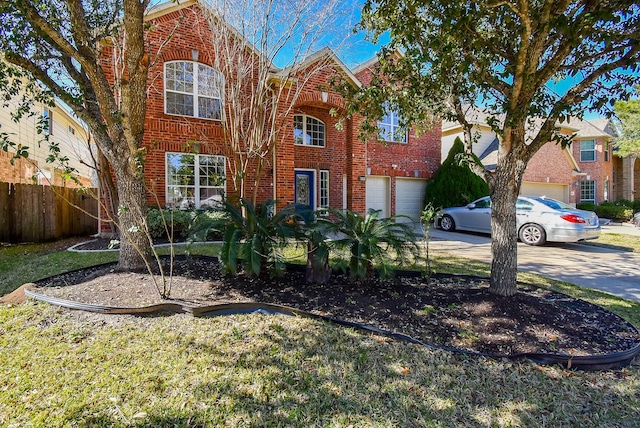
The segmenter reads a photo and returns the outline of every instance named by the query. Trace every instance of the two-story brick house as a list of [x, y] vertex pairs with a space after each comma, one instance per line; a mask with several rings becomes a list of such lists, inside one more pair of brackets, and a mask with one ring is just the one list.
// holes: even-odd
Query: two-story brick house
[[[195, 0], [176, 3], [166, 3], [151, 9], [146, 18], [153, 30], [146, 35], [150, 58], [158, 58], [150, 66], [144, 141], [146, 152], [144, 165], [150, 204], [173, 207], [202, 207], [219, 203], [224, 197], [233, 198], [241, 194], [236, 176], [241, 173], [244, 179], [243, 195], [248, 196], [257, 188], [257, 202], [272, 198], [284, 205], [295, 203], [313, 208], [328, 207], [364, 212], [369, 208], [382, 209], [384, 215], [405, 214], [416, 216], [421, 211], [426, 181], [440, 165], [440, 127], [418, 137], [412, 131], [399, 141], [360, 141], [357, 137], [362, 116], [345, 117], [343, 99], [331, 89], [330, 81], [336, 74], [357, 87], [370, 78], [371, 63], [353, 70], [348, 69], [330, 49], [324, 49], [287, 69], [280, 69], [270, 64], [269, 82], [274, 93], [285, 94], [272, 102], [277, 110], [278, 129], [274, 136], [273, 150], [266, 155], [238, 170], [238, 154], [231, 151], [226, 126], [232, 118], [230, 92], [236, 73], [220, 65], [226, 60], [215, 46], [215, 35], [202, 8], [207, 7]], [[112, 61], [112, 48], [105, 44], [103, 67], [114, 79], [116, 66]], [[398, 125], [391, 111], [380, 123], [386, 129]], [[261, 55], [252, 47], [245, 50], [247, 55]]]
[[606, 201], [610, 201], [615, 199], [613, 190], [616, 185], [614, 181], [613, 142], [615, 135], [606, 131], [606, 120], [588, 121], [573, 119], [568, 124], [576, 128], [571, 149], [582, 173], [574, 183], [576, 190], [576, 201], [583, 202], [600, 203]]
[[[607, 119], [588, 121], [573, 118], [567, 123], [559, 124], [560, 132], [573, 136], [572, 144], [564, 149], [558, 144], [551, 142], [543, 146], [533, 157], [528, 164], [524, 174], [521, 189], [521, 194], [545, 196], [575, 205], [582, 202], [598, 203], [619, 199], [615, 190], [622, 187], [621, 179], [629, 173], [623, 171], [621, 166], [615, 169], [616, 158], [612, 150], [615, 135]], [[480, 109], [470, 109], [468, 115], [477, 139], [473, 149], [487, 169], [495, 168], [499, 139], [487, 123], [486, 114]], [[462, 138], [462, 126], [456, 122], [445, 122], [442, 126], [442, 158], [446, 156], [456, 136]]]

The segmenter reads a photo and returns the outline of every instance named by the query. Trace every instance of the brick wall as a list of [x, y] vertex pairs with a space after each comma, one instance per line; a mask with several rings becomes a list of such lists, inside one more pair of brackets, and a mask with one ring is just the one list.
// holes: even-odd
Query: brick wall
[[[577, 140], [572, 144], [571, 149], [574, 157], [578, 163], [580, 170], [587, 175], [577, 177], [577, 181], [586, 180], [592, 180], [596, 182], [596, 203], [602, 203], [605, 199], [605, 180], [609, 180], [609, 191], [608, 200], [613, 200], [615, 197], [613, 186], [613, 163], [610, 152], [609, 160], [605, 162], [605, 153], [604, 155], [605, 141], [601, 138], [595, 139], [596, 145], [596, 161], [586, 162], [580, 162], [580, 146], [581, 140]], [[580, 185], [576, 186], [577, 202], [580, 202]]]
[[[249, 164], [243, 172], [247, 175], [245, 196], [249, 196], [258, 185], [258, 203], [274, 196], [283, 204], [294, 201], [294, 169], [328, 170], [330, 182], [329, 198], [331, 207], [342, 208], [345, 195], [348, 209], [365, 212], [365, 183], [358, 178], [365, 175], [367, 166], [376, 172], [396, 177], [413, 177], [430, 178], [440, 164], [440, 127], [418, 137], [411, 133], [408, 144], [393, 144], [385, 146], [375, 142], [363, 143], [356, 138], [362, 119], [357, 116], [344, 120], [342, 131], [335, 126], [344, 111], [343, 101], [338, 94], [330, 91], [329, 79], [340, 70], [329, 55], [297, 72], [295, 82], [290, 86], [281, 87], [283, 95], [279, 100], [278, 131], [275, 137], [275, 160], [269, 156], [264, 160], [262, 175], [258, 183], [256, 173], [257, 163]], [[166, 193], [165, 152], [190, 152], [197, 145], [199, 153], [224, 155], [228, 158], [227, 166], [233, 162], [233, 154], [225, 141], [220, 121], [170, 115], [164, 114], [164, 65], [166, 61], [182, 60], [191, 61], [197, 56], [197, 62], [216, 68], [211, 30], [207, 21], [195, 4], [154, 19], [148, 42], [151, 58], [158, 58], [150, 67], [145, 132], [143, 143], [146, 149], [145, 175], [150, 192], [149, 204], [165, 206]], [[294, 114], [307, 114], [325, 122], [326, 148], [295, 146], [293, 140], [293, 118]], [[227, 167], [227, 197], [235, 198], [239, 190], [234, 184], [232, 168]], [[113, 79], [111, 48], [106, 46], [103, 61], [109, 76]], [[347, 187], [343, 189], [343, 178], [346, 174]], [[328, 92], [326, 102], [322, 96], [322, 91]], [[338, 117], [333, 117], [332, 112], [338, 112]], [[398, 166], [389, 170], [391, 164]], [[224, 78], [233, 79], [233, 75]]]
[[[366, 149], [366, 167], [370, 169], [370, 175], [391, 177], [391, 214], [395, 215], [396, 177], [416, 177], [426, 179], [431, 178], [440, 165], [441, 153], [441, 124], [437, 123], [432, 129], [427, 132], [417, 135], [412, 129], [408, 135], [407, 143], [367, 141], [365, 145]], [[366, 68], [358, 72], [357, 77], [365, 86], [371, 82], [373, 75], [373, 68]], [[425, 195], [419, 195], [421, 199]]]
[[[84, 187], [91, 187], [90, 179], [79, 177], [79, 184], [72, 180], [63, 180], [60, 170], [54, 168], [51, 180], [41, 179], [39, 183], [35, 177], [38, 172], [38, 161], [28, 158], [13, 159], [13, 166], [11, 163], [12, 153], [0, 151], [0, 182], [20, 184], [33, 184], [50, 185], [73, 188]], [[45, 167], [48, 172], [52, 169], [49, 167]]]

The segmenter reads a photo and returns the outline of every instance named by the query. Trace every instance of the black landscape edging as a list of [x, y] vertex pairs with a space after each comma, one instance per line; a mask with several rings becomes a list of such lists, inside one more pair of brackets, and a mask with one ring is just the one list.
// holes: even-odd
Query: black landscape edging
[[174, 303], [167, 303], [135, 308], [102, 306], [87, 304], [46, 296], [25, 288], [25, 296], [57, 306], [78, 310], [107, 314], [152, 315], [165, 312], [176, 313], [189, 313], [195, 317], [207, 317], [227, 315], [256, 313], [265, 314], [278, 314], [292, 316], [301, 316], [307, 318], [326, 321], [343, 326], [351, 327], [415, 344], [432, 348], [470, 356], [479, 356], [494, 359], [506, 359], [513, 360], [526, 358], [540, 365], [547, 365], [558, 364], [566, 368], [592, 371], [618, 369], [628, 366], [631, 362], [640, 352], [640, 344], [628, 350], [608, 354], [588, 356], [569, 356], [557, 354], [524, 353], [509, 355], [495, 355], [462, 350], [457, 348], [441, 346], [421, 341], [405, 334], [382, 329], [366, 324], [353, 322], [315, 314], [305, 311], [279, 305], [260, 303], [235, 303], [196, 307]]
[[[30, 298], [65, 308], [105, 314], [117, 314], [142, 316], [163, 313], [188, 313], [195, 317], [204, 317], [255, 313], [297, 316], [329, 322], [339, 325], [358, 329], [431, 348], [463, 355], [484, 357], [498, 360], [503, 359], [514, 360], [526, 358], [539, 365], [560, 365], [565, 368], [593, 371], [618, 369], [628, 366], [634, 358], [640, 355], [640, 343], [630, 349], [613, 353], [587, 356], [574, 356], [558, 354], [534, 353], [502, 354], [489, 354], [427, 343], [405, 334], [382, 329], [368, 324], [354, 322], [321, 315], [280, 305], [265, 303], [233, 303], [196, 307], [174, 303], [164, 303], [142, 307], [117, 307], [87, 304], [48, 296], [34, 292], [25, 286], [25, 295]], [[434, 273], [430, 277], [452, 277], [489, 279], [474, 275], [460, 274], [444, 274]], [[413, 277], [424, 275], [422, 271], [404, 270], [395, 270], [394, 275]], [[199, 255], [195, 256], [179, 255], [175, 259], [197, 258], [217, 262], [217, 257]], [[307, 267], [303, 264], [288, 264], [286, 269], [303, 270]], [[90, 267], [97, 268], [115, 266], [118, 262], [110, 262]], [[539, 288], [536, 284], [522, 283], [524, 285]], [[631, 325], [636, 335], [640, 337], [640, 332]], [[608, 311], [626, 323], [628, 322], [618, 315]], [[88, 268], [80, 268], [65, 273], [85, 270]], [[553, 291], [555, 293], [572, 298], [565, 293]]]

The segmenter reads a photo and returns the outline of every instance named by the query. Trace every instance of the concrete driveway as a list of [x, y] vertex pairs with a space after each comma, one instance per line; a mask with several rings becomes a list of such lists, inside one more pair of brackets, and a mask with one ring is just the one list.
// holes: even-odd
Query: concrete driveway
[[[607, 292], [631, 300], [640, 301], [640, 254], [620, 251], [580, 244], [559, 244], [553, 243], [538, 247], [518, 243], [518, 269], [578, 285]], [[491, 262], [490, 237], [485, 235], [441, 231], [433, 228], [430, 233], [431, 237], [430, 248], [437, 251], [447, 252], [464, 257], [489, 263]], [[609, 233], [640, 233], [634, 228], [623, 226], [607, 226]]]

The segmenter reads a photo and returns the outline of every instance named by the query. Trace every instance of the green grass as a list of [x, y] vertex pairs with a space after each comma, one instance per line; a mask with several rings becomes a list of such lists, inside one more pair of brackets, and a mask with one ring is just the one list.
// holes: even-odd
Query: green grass
[[[118, 252], [111, 251], [105, 252], [87, 252], [83, 253], [66, 251], [62, 251], [76, 241], [68, 240], [55, 243], [41, 244], [0, 245], [0, 296], [8, 294], [25, 283], [31, 282], [64, 272], [104, 263], [118, 261]], [[175, 246], [175, 254], [182, 254], [186, 253], [212, 256], [216, 256], [219, 252], [219, 244], [207, 244], [205, 245]], [[161, 247], [157, 249], [159, 255], [168, 254], [171, 250], [167, 247]]]
[[77, 253], [59, 250], [67, 246], [62, 244], [67, 241], [61, 243], [51, 244], [32, 244], [0, 246], [0, 296], [7, 294], [25, 283], [38, 280], [54, 274], [117, 260], [118, 254], [113, 252], [95, 253]]
[[584, 244], [609, 248], [632, 252], [640, 252], [640, 236], [611, 233], [602, 233], [598, 239], [594, 240], [584, 241]]
[[[248, 426], [339, 427], [573, 426], [634, 427], [640, 419], [640, 362], [616, 372], [584, 373], [534, 365], [526, 361], [512, 362], [463, 357], [306, 319], [273, 315], [239, 315], [199, 319], [184, 315], [139, 318], [114, 316], [105, 320], [85, 313], [61, 311], [46, 304], [30, 302], [23, 305], [0, 308], [0, 426], [68, 427], [137, 427]], [[518, 279], [553, 288], [600, 304], [625, 316], [640, 327], [640, 305], [531, 274], [521, 274]], [[40, 247], [0, 248], [1, 273], [19, 277], [9, 259], [27, 257], [27, 265], [47, 265], [51, 270], [37, 268], [42, 276], [63, 269], [53, 261], [78, 257]], [[489, 265], [434, 252], [433, 265], [436, 272], [488, 275]], [[81, 258], [82, 263], [117, 257], [117, 253], [90, 253]], [[215, 256], [217, 247], [206, 245], [191, 250]], [[30, 269], [19, 267], [24, 276]]]
[[254, 426], [334, 427], [515, 426], [635, 426], [640, 415], [640, 376], [638, 367], [607, 373], [571, 372], [552, 367], [540, 367], [524, 361], [512, 362], [460, 357], [452, 354], [364, 334], [316, 321], [273, 315], [248, 315], [198, 319], [182, 315], [148, 318], [128, 318], [106, 323], [41, 304], [30, 303], [16, 307], [0, 309], [0, 379], [0, 425], [48, 427], [85, 426], [121, 427]]

